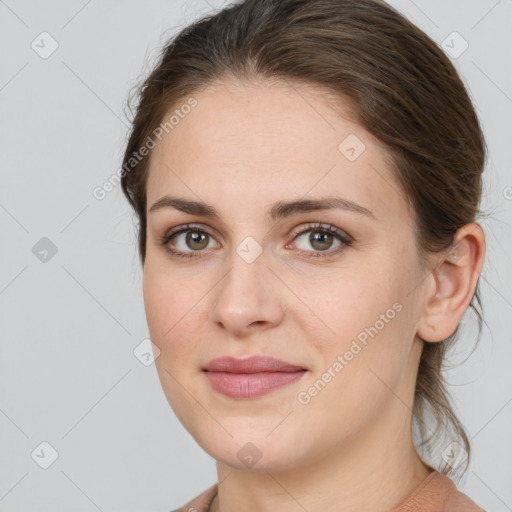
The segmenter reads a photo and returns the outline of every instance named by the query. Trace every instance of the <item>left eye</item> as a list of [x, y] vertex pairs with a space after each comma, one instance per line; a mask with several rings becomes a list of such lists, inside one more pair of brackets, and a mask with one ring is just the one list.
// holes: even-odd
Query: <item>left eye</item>
[[[323, 256], [323, 254], [317, 254], [327, 251], [333, 247], [333, 244], [337, 243], [332, 251], [329, 251], [329, 254], [338, 252], [339, 248], [343, 246], [351, 246], [351, 241], [349, 237], [342, 234], [337, 229], [330, 226], [325, 227], [321, 225], [310, 226], [308, 229], [302, 231], [296, 236], [294, 240], [298, 240], [305, 244], [301, 247], [298, 243], [298, 248], [306, 252], [312, 252], [311, 256]], [[313, 247], [314, 251], [310, 251], [307, 246]]]

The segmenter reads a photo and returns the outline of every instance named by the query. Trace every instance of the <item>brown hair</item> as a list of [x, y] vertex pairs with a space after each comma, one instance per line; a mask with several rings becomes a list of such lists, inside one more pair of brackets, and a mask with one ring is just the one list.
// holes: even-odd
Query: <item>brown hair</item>
[[[146, 183], [150, 156], [133, 158], [158, 127], [172, 107], [223, 77], [285, 79], [321, 87], [347, 102], [359, 123], [384, 143], [389, 152], [400, 190], [415, 216], [416, 238], [422, 261], [427, 254], [447, 250], [453, 242], [455, 231], [466, 223], [473, 222], [478, 214], [482, 185], [481, 178], [486, 156], [485, 140], [475, 111], [464, 85], [450, 60], [432, 39], [392, 7], [380, 0], [245, 0], [202, 18], [175, 35], [164, 48], [154, 69], [138, 90], [137, 105], [123, 161], [122, 189], [138, 217], [139, 255], [144, 265], [146, 240]], [[418, 447], [432, 454], [432, 440], [444, 433], [452, 441], [458, 441], [468, 454], [464, 472], [469, 465], [470, 443], [463, 427], [453, 410], [442, 372], [446, 352], [457, 339], [459, 326], [453, 335], [440, 343], [424, 343], [417, 378], [413, 414], [420, 436]], [[474, 302], [482, 309], [477, 284], [470, 306], [477, 315], [479, 339], [482, 329], [482, 317]], [[437, 459], [431, 463], [446, 474], [457, 474], [452, 468]], [[434, 430], [427, 436], [427, 419], [435, 420]]]

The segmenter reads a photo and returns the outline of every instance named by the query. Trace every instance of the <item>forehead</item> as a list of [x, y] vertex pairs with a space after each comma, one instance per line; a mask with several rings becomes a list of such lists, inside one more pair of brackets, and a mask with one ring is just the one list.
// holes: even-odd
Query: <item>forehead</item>
[[[280, 200], [338, 194], [371, 207], [375, 214], [402, 215], [407, 207], [403, 194], [391, 171], [391, 165], [386, 147], [354, 120], [347, 103], [313, 86], [283, 81], [222, 80], [193, 95], [197, 105], [172, 128], [152, 152], [147, 187], [148, 208], [163, 195], [170, 193], [218, 205], [221, 210], [231, 204], [256, 210]], [[171, 113], [178, 108], [180, 104], [172, 106]]]

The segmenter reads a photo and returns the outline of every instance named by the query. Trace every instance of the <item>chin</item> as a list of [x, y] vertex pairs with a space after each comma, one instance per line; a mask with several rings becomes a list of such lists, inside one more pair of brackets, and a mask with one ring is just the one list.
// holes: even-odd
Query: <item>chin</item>
[[297, 439], [290, 432], [283, 428], [280, 436], [275, 435], [277, 430], [269, 435], [272, 429], [265, 429], [264, 433], [247, 428], [247, 420], [240, 419], [245, 425], [237, 429], [233, 423], [225, 429], [234, 437], [232, 437], [220, 426], [213, 431], [210, 425], [192, 429], [187, 428], [192, 434], [194, 438], [204, 451], [216, 460], [236, 469], [257, 472], [276, 472], [283, 471], [300, 466], [306, 459], [297, 450], [303, 440], [303, 436], [297, 435]]

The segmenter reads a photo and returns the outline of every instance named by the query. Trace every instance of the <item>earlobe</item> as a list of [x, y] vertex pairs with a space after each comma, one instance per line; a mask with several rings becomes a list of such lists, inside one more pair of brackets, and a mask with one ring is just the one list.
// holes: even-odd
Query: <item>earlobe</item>
[[455, 235], [453, 244], [448, 250], [440, 254], [440, 260], [429, 276], [429, 280], [433, 284], [427, 293], [421, 319], [418, 325], [417, 335], [426, 342], [437, 342], [445, 340], [455, 332], [464, 313], [468, 307], [473, 297], [483, 265], [485, 256], [485, 234], [478, 223], [469, 223], [459, 229]]

